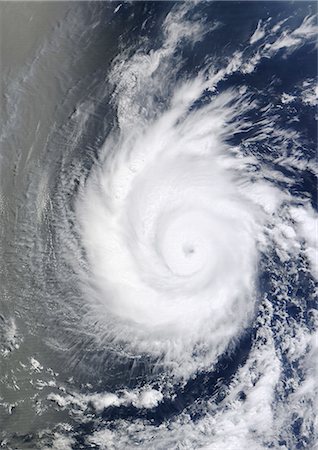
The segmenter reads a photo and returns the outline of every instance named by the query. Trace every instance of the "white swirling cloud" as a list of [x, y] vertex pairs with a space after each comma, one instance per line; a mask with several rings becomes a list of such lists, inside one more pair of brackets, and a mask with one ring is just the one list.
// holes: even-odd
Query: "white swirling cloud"
[[[235, 52], [227, 59], [205, 63], [203, 68], [180, 80], [179, 73], [182, 63], [178, 45], [201, 40], [207, 28], [201, 18], [193, 23], [187, 19], [187, 6], [179, 4], [163, 23], [163, 41], [156, 50], [124, 51], [115, 59], [107, 83], [113, 87], [112, 104], [118, 122], [108, 136], [86, 180], [79, 190], [75, 212], [87, 263], [80, 276], [87, 305], [88, 322], [96, 325], [95, 336], [99, 347], [130, 361], [146, 359], [148, 373], [132, 390], [125, 386], [87, 395], [56, 395], [49, 398], [62, 409], [79, 410], [84, 416], [89, 404], [98, 416], [105, 414], [106, 420], [86, 441], [102, 448], [155, 448], [260, 449], [269, 447], [293, 448], [295, 440], [290, 430], [296, 416], [303, 419], [302, 434], [309, 441], [314, 423], [310, 393], [316, 393], [316, 336], [311, 328], [287, 313], [289, 307], [305, 309], [303, 297], [290, 294], [299, 280], [297, 272], [300, 266], [313, 277], [316, 273], [317, 242], [314, 238], [317, 216], [306, 198], [287, 190], [294, 182], [295, 171], [316, 167], [312, 161], [303, 158], [301, 133], [277, 122], [277, 113], [270, 99], [259, 107], [256, 97], [245, 84], [233, 89], [220, 89], [219, 84], [234, 73], [251, 74], [264, 59], [291, 53], [313, 37], [314, 20], [308, 17], [293, 31], [270, 19], [260, 24], [250, 39], [251, 46]], [[220, 356], [234, 348], [237, 340], [252, 322], [254, 335], [247, 360], [223, 386], [216, 385], [217, 392], [224, 388], [224, 399], [215, 399], [216, 394], [203, 396], [158, 426], [141, 418], [145, 412], [172, 401], [184, 381], [206, 369], [212, 374]], [[229, 144], [229, 138], [249, 130], [253, 130], [237, 148]], [[140, 410], [140, 416], [122, 420], [121, 412], [127, 407]], [[258, 285], [263, 270], [272, 284], [261, 292]], [[107, 410], [120, 409], [120, 414], [109, 424]], [[251, 124], [248, 113], [253, 110], [255, 122]], [[280, 172], [280, 165], [292, 170]], [[302, 367], [301, 374], [296, 368], [296, 361]]]
[[[120, 80], [115, 92], [114, 102], [117, 107], [119, 129], [107, 138], [100, 163], [93, 169], [77, 203], [77, 215], [90, 269], [86, 285], [92, 309], [106, 330], [107, 339], [118, 344], [124, 343], [126, 351], [132, 355], [146, 354], [172, 371], [174, 375], [186, 377], [198, 369], [210, 366], [244, 330], [252, 317], [256, 299], [257, 267], [258, 252], [257, 247], [258, 234], [269, 210], [264, 203], [276, 204], [280, 197], [274, 188], [257, 183], [247, 188], [246, 164], [251, 160], [237, 159], [225, 141], [225, 136], [239, 131], [249, 125], [240, 122], [239, 113], [252, 106], [242, 92], [228, 91], [210, 98], [210, 102], [193, 107], [201, 98], [203, 93], [213, 89], [216, 81], [236, 69], [232, 62], [213, 75], [201, 73], [191, 81], [185, 81], [172, 88], [164, 85], [170, 77], [160, 78], [159, 62], [166, 66], [167, 51], [169, 56], [180, 38], [193, 37], [195, 33], [189, 33], [188, 27], [179, 27], [178, 37], [170, 35], [166, 24], [166, 40], [164, 46], [150, 57], [138, 55], [123, 66], [115, 66], [111, 78]], [[143, 96], [152, 98], [154, 91], [166, 92], [171, 89], [170, 101], [162, 111], [151, 111], [149, 119], [139, 104]]]

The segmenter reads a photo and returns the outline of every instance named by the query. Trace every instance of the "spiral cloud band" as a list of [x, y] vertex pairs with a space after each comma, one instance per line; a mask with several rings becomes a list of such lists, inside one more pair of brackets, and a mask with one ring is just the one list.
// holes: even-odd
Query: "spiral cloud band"
[[[5, 424], [0, 448], [81, 449], [225, 450], [313, 448], [318, 438], [317, 265], [316, 128], [317, 91], [314, 74], [317, 29], [314, 2], [251, 2], [246, 9], [244, 2], [146, 2], [52, 2], [49, 10], [57, 14], [53, 31], [48, 25], [47, 39], [34, 37], [37, 50], [25, 49], [27, 63], [19, 66], [21, 47], [3, 79], [6, 124], [0, 134], [0, 246], [5, 264], [0, 266], [0, 422]], [[24, 26], [33, 30], [47, 5], [18, 5], [31, 20]], [[4, 60], [10, 61], [11, 48], [5, 46]], [[6, 15], [16, 8], [6, 5]]]
[[[211, 80], [202, 76], [192, 82], [187, 82], [176, 90], [166, 111], [146, 122], [137, 114], [133, 119], [133, 125], [126, 126], [124, 117], [118, 116], [122, 126], [117, 135], [106, 140], [104, 160], [92, 171], [77, 203], [77, 215], [81, 228], [82, 238], [89, 261], [89, 297], [100, 320], [109, 331], [111, 342], [123, 342], [132, 354], [146, 353], [183, 376], [213, 364], [235, 338], [239, 337], [251, 318], [256, 299], [257, 227], [263, 219], [260, 207], [247, 196], [242, 185], [244, 176], [239, 180], [234, 176], [235, 159], [223, 138], [225, 133], [243, 125], [235, 124], [235, 116], [244, 103], [236, 92], [226, 92], [199, 108], [191, 110], [193, 104], [211, 84]], [[130, 118], [130, 111], [125, 108], [124, 113]]]

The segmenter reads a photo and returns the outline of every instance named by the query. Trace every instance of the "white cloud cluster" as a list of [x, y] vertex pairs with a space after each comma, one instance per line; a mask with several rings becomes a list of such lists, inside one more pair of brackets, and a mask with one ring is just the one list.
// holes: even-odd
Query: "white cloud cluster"
[[[182, 41], [197, 42], [205, 35], [205, 24], [201, 19], [192, 23], [187, 17], [189, 5], [181, 4], [167, 17], [163, 27], [163, 43], [158, 49], [129, 56], [129, 51], [115, 59], [109, 79], [114, 88], [112, 101], [117, 113], [118, 126], [106, 139], [99, 158], [79, 192], [75, 210], [89, 269], [78, 268], [85, 297], [88, 321], [96, 325], [96, 339], [101, 347], [110, 343], [112, 352], [132, 358], [147, 357], [152, 378], [163, 372], [165, 377], [143, 388], [86, 395], [50, 394], [49, 399], [62, 409], [77, 407], [83, 415], [90, 405], [97, 415], [110, 408], [133, 406], [141, 410], [149, 410], [170, 399], [178, 382], [185, 382], [200, 370], [213, 370], [220, 356], [239, 339], [254, 316], [257, 298], [258, 270], [261, 258], [277, 259], [288, 276], [295, 275], [295, 260], [305, 258], [312, 276], [317, 275], [317, 216], [304, 198], [294, 198], [288, 191], [292, 175], [282, 173], [266, 164], [266, 159], [295, 171], [307, 168], [309, 163], [299, 159], [301, 136], [299, 132], [276, 125], [273, 104], [264, 105], [255, 124], [241, 118], [249, 111], [257, 109], [257, 101], [252, 101], [247, 86], [218, 93], [219, 83], [235, 72], [251, 73], [264, 58], [288, 54], [314, 38], [315, 25], [313, 17], [306, 17], [298, 28], [291, 30], [271, 19], [258, 24], [250, 39], [249, 58], [246, 49], [238, 51], [218, 65], [209, 64], [192, 78], [176, 81], [176, 74], [182, 62], [176, 50]], [[287, 450], [295, 444], [289, 431], [295, 415], [303, 418], [302, 433], [307, 436], [316, 419], [309, 416], [316, 399], [308, 400], [310, 393], [317, 394], [315, 334], [305, 325], [290, 317], [287, 324], [288, 292], [292, 287], [287, 275], [283, 286], [278, 272], [273, 268], [273, 299], [264, 298], [257, 319], [259, 328], [247, 362], [238, 369], [226, 391], [225, 399], [217, 404], [213, 398], [201, 399], [179, 415], [157, 426], [146, 420], [113, 419], [110, 426], [106, 423], [87, 438], [87, 442], [106, 449], [139, 448], [261, 449], [271, 446]], [[227, 137], [252, 129], [254, 124], [258, 131], [245, 139], [245, 149], [261, 144], [271, 147], [261, 163], [253, 153], [243, 154], [242, 149], [228, 146]], [[290, 365], [300, 364], [303, 376], [285, 378], [284, 357]], [[281, 102], [286, 109], [296, 100], [292, 93], [283, 93]], [[302, 308], [301, 300], [293, 299], [295, 308]], [[298, 143], [295, 151], [290, 151], [290, 142]]]

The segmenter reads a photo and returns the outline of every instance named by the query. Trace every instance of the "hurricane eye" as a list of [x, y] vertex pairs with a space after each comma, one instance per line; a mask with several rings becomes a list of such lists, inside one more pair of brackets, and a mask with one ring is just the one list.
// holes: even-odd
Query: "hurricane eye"
[[182, 248], [182, 250], [185, 256], [187, 257], [191, 257], [195, 252], [195, 247], [193, 245], [189, 244], [184, 244]]

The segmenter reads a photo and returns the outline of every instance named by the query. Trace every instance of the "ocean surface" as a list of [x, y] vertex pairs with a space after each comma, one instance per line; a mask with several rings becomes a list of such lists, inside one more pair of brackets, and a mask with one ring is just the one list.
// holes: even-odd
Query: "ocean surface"
[[304, 1], [116, 2], [0, 2], [1, 76], [0, 175], [0, 448], [21, 450], [202, 449], [211, 450], [318, 449], [318, 331], [317, 294], [318, 260], [317, 179], [317, 3]]

